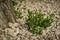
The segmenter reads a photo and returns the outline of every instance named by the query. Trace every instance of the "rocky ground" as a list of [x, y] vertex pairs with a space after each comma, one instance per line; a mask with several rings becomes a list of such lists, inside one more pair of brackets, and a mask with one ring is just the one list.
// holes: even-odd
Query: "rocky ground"
[[[18, 0], [17, 2], [19, 3], [18, 4], [15, 8], [16, 8], [16, 10], [21, 11], [22, 12], [22, 16], [25, 16], [22, 19], [17, 19], [18, 22], [19, 22], [19, 23], [9, 23], [9, 26], [10, 26], [9, 28], [6, 28], [3, 30], [0, 28], [0, 40], [60, 40], [60, 0]], [[43, 34], [42, 35], [36, 35], [36, 34], [33, 34], [29, 32], [26, 28], [25, 22], [26, 22], [26, 17], [27, 17], [28, 13], [27, 11], [30, 10], [34, 12], [35, 10], [37, 10], [44, 13], [47, 15], [50, 12], [50, 13], [54, 13], [55, 14], [55, 17], [53, 22], [52, 25], [49, 27], [47, 29], [43, 30]], [[19, 24], [19, 23], [21, 23]]]

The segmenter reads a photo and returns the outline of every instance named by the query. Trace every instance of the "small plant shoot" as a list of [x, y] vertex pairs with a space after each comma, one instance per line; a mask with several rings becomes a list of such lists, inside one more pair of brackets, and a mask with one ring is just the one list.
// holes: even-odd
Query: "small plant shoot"
[[19, 12], [15, 10], [16, 16], [16, 17], [21, 19], [23, 17], [21, 12], [19, 10]]
[[52, 16], [55, 14], [49, 14], [49, 16], [48, 16], [45, 18], [44, 19], [45, 16], [46, 15], [40, 12], [37, 12], [37, 10], [34, 14], [32, 11], [28, 11], [28, 18], [26, 22], [26, 23], [28, 26], [28, 30], [33, 33], [36, 34], [42, 34], [43, 32], [42, 31], [48, 27], [51, 26], [52, 20], [53, 22]]
[[[15, 11], [15, 7], [14, 7], [14, 11], [16, 15], [16, 17], [21, 19], [23, 17], [21, 12], [16, 10]], [[14, 6], [16, 6], [17, 4], [16, 0], [12, 0], [13, 7]]]

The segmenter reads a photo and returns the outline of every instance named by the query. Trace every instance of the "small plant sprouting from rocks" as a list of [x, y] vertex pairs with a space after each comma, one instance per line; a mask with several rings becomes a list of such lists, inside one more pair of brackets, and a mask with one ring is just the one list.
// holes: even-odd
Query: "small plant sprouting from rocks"
[[21, 12], [19, 11], [20, 12], [16, 11], [15, 11], [17, 18], [21, 18], [20, 19], [23, 17]]
[[16, 2], [16, 0], [12, 0], [12, 3], [14, 7], [14, 11], [17, 17], [17, 18], [21, 18], [24, 17], [20, 14], [23, 14], [19, 11], [15, 10], [15, 6], [19, 3]]
[[52, 20], [53, 22], [52, 16], [53, 18], [54, 14], [49, 14], [45, 19], [44, 16], [46, 15], [40, 12], [37, 12], [37, 10], [34, 14], [32, 11], [28, 11], [28, 18], [26, 23], [28, 26], [28, 30], [33, 33], [36, 34], [42, 34], [43, 32], [42, 31], [48, 27], [51, 26]]
[[12, 2], [13, 6], [17, 5], [17, 4], [16, 0], [12, 0]]

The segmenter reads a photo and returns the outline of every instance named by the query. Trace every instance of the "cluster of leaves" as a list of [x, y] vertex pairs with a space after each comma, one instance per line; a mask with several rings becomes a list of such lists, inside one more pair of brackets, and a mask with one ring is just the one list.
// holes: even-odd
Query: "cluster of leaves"
[[28, 15], [29, 13], [28, 18], [26, 23], [28, 26], [28, 30], [33, 33], [36, 34], [42, 34], [42, 30], [46, 29], [47, 27], [51, 26], [52, 21], [53, 19], [51, 18], [55, 15], [53, 14], [48, 14], [50, 15], [45, 18], [43, 17], [46, 15], [40, 12], [37, 12], [37, 10], [34, 14], [32, 11], [28, 11]]
[[[46, 15], [40, 12], [37, 12], [37, 10], [34, 14], [32, 11], [28, 11], [28, 15], [29, 13], [28, 18], [26, 23], [28, 26], [28, 30], [33, 33], [36, 34], [42, 34], [42, 31], [48, 27], [51, 26], [51, 22], [52, 24], [54, 14], [50, 14], [45, 18], [44, 19], [45, 16]], [[22, 18], [24, 16], [21, 15], [22, 13], [15, 10], [15, 11], [17, 18]], [[17, 4], [16, 0], [12, 0], [13, 6], [17, 5]]]
[[23, 17], [21, 12], [19, 11], [20, 12], [16, 11], [15, 11], [17, 18], [22, 18]]
[[[20, 14], [23, 14], [21, 12], [14, 9], [15, 15], [16, 13], [17, 18], [21, 18], [24, 17]], [[16, 0], [12, 0], [13, 7], [14, 6], [18, 5], [17, 4]]]
[[17, 4], [16, 0], [12, 0], [12, 2], [13, 6], [17, 5]]

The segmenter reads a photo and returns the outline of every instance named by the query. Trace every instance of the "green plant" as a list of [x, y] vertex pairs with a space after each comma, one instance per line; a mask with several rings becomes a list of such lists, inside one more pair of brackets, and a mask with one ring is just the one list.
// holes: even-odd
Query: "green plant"
[[[22, 14], [19, 10], [19, 13], [16, 9], [15, 11], [15, 7], [14, 7], [14, 11], [16, 15], [17, 18], [21, 18], [24, 17], [20, 14]], [[16, 6], [17, 4], [16, 0], [12, 0], [13, 7], [14, 6]]]
[[12, 2], [13, 6], [17, 5], [17, 4], [16, 0], [12, 0]]
[[17, 18], [21, 18], [20, 19], [23, 17], [21, 12], [19, 10], [19, 12], [15, 10], [15, 11]]
[[28, 26], [28, 30], [33, 33], [36, 34], [42, 34], [42, 30], [46, 29], [47, 27], [51, 26], [51, 25], [53, 18], [52, 20], [53, 15], [52, 17], [53, 14], [48, 14], [50, 15], [45, 18], [43, 17], [46, 15], [40, 12], [37, 12], [37, 10], [34, 14], [32, 11], [28, 11], [28, 19], [26, 20], [27, 22], [26, 23]]

